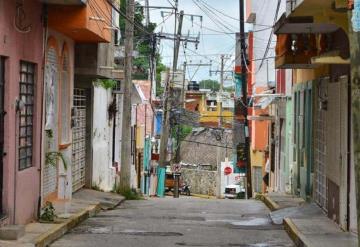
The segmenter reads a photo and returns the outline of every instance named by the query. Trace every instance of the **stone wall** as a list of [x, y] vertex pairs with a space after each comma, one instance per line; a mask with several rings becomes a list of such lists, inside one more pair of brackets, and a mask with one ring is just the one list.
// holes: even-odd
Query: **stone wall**
[[191, 193], [200, 194], [210, 195], [215, 196], [216, 194], [216, 176], [217, 172], [215, 171], [200, 170], [196, 169], [190, 169], [184, 168], [180, 171], [182, 171], [182, 180], [192, 187], [190, 188], [191, 192]]

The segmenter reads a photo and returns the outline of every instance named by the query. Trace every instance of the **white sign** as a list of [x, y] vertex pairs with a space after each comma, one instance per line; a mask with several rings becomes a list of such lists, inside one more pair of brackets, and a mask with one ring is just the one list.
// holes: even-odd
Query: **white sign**
[[[171, 70], [170, 73], [170, 77], [169, 75], [170, 81], [171, 82], [173, 82], [173, 87], [178, 88], [183, 88], [183, 86], [184, 86], [186, 91], [187, 87], [187, 81], [184, 82], [184, 78], [184, 74], [183, 71], [179, 70], [174, 73]], [[162, 73], [161, 71], [161, 86], [164, 87], [165, 87], [166, 82], [168, 75], [167, 76], [167, 71], [163, 71]], [[174, 80], [172, 80], [173, 78], [174, 76]], [[184, 83], [184, 85], [182, 84]]]

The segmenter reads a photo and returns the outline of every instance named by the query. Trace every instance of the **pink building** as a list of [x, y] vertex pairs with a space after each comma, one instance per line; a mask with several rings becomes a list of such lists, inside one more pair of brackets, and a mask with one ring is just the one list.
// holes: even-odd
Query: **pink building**
[[0, 224], [25, 224], [37, 216], [40, 194], [41, 158], [41, 129], [43, 78], [43, 37], [42, 8], [42, 4], [37, 0], [18, 1], [6, 0], [0, 2], [0, 121], [0, 217]]

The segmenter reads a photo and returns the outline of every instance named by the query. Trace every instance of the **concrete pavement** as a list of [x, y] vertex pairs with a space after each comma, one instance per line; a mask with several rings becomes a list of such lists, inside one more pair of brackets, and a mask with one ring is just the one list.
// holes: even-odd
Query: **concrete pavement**
[[352, 247], [357, 247], [357, 237], [353, 234], [348, 232], [344, 232], [339, 226], [328, 218], [318, 206], [313, 203], [306, 203], [303, 199], [289, 195], [278, 193], [269, 193], [261, 198], [268, 207], [273, 211], [269, 214], [274, 224], [284, 224], [285, 229], [293, 240], [297, 246], [322, 247], [337, 247], [341, 246]]
[[274, 225], [269, 218], [269, 211], [263, 203], [253, 200], [211, 200], [189, 197], [181, 197], [177, 199], [170, 197], [164, 198], [150, 198], [146, 200], [132, 201], [127, 201], [114, 210], [102, 212], [94, 217], [88, 219], [57, 241], [53, 243], [51, 247], [91, 247], [136, 246], [159, 247], [182, 246], [239, 246], [243, 247], [258, 246], [266, 246], [289, 247], [294, 245], [281, 225]]
[[25, 226], [25, 235], [16, 241], [0, 241], [0, 247], [43, 247], [47, 246], [52, 242], [59, 238], [67, 232], [86, 219], [95, 215], [103, 209], [112, 209], [114, 208], [124, 201], [124, 197], [116, 194], [84, 189], [74, 194], [71, 201], [57, 201], [53, 202], [58, 218], [55, 223], [41, 223], [37, 222], [31, 223]]

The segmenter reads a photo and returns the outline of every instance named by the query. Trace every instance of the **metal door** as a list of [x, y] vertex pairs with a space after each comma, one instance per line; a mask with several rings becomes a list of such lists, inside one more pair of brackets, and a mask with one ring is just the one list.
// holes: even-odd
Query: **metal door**
[[72, 121], [73, 125], [72, 133], [72, 188], [74, 192], [80, 189], [85, 186], [85, 176], [86, 154], [86, 89], [74, 88], [73, 105], [73, 117]]
[[3, 204], [3, 197], [2, 199], [3, 191], [3, 166], [4, 146], [4, 117], [5, 113], [4, 108], [4, 99], [5, 73], [5, 67], [4, 62], [5, 64], [5, 58], [1, 57], [0, 58], [0, 215], [2, 214], [3, 210], [2, 206]]

